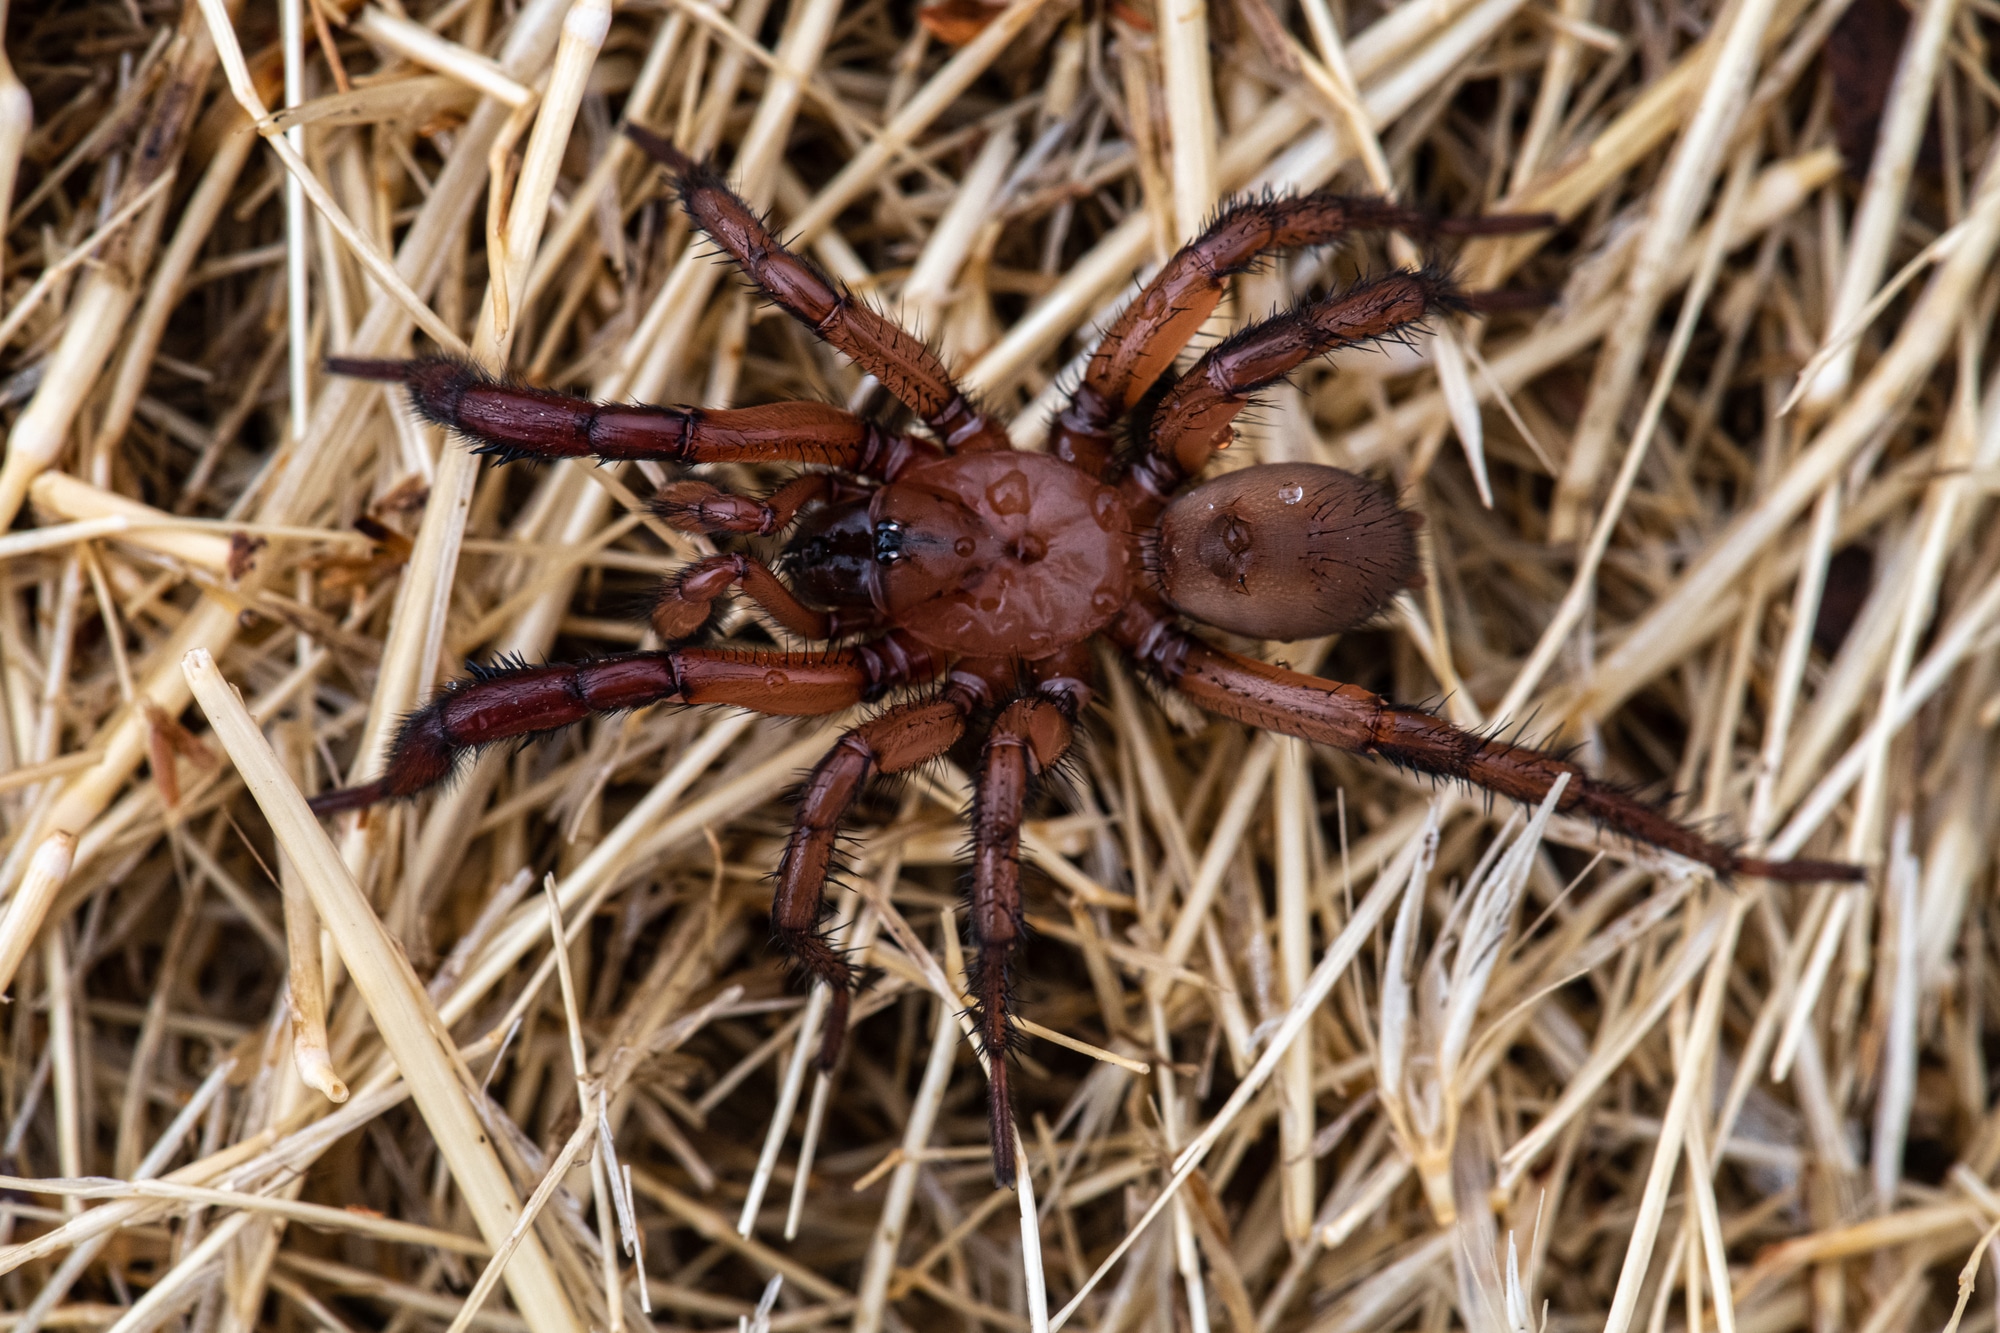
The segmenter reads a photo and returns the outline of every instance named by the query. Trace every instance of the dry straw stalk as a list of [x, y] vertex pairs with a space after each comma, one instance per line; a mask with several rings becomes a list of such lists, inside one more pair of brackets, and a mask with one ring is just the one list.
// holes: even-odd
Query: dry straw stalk
[[[1787, 1333], [1791, 1328], [1992, 1332], [1990, 1244], [2000, 1220], [1995, 821], [2000, 793], [2000, 543], [1991, 520], [2000, 455], [2000, 106], [1991, 5], [1940, 0], [1159, 0], [667, 0], [105, 3], [10, 8], [0, 75], [0, 975], [0, 1329], [671, 1329], [1347, 1333], [1433, 1330]], [[754, 299], [689, 228], [623, 119], [703, 153], [826, 270], [933, 341], [1023, 448], [1038, 448], [1104, 326], [1171, 250], [1239, 192], [1376, 191], [1445, 215], [1548, 209], [1558, 229], [1462, 242], [1373, 237], [1236, 275], [1197, 346], [1376, 268], [1438, 258], [1471, 287], [1548, 293], [1547, 306], [1447, 321], [1412, 344], [1310, 366], [1270, 393], [1216, 466], [1307, 460], [1368, 471], [1421, 513], [1425, 581], [1379, 623], [1329, 642], [1233, 646], [1551, 743], [1764, 855], [1847, 855], [1872, 871], [1858, 886], [1733, 884], [1559, 814], [1424, 785], [1368, 760], [1199, 718], [1108, 657], [1076, 763], [1030, 812], [1016, 1113], [1021, 1192], [993, 1190], [959, 928], [967, 747], [858, 808], [836, 929], [872, 970], [839, 1068], [811, 1068], [826, 999], [788, 987], [767, 949], [766, 905], [799, 777], [861, 713], [813, 723], [663, 706], [473, 760], [446, 791], [325, 824], [304, 796], [379, 771], [399, 720], [471, 658], [569, 659], [652, 645], [637, 609], [663, 574], [716, 548], [649, 511], [661, 465], [488, 467], [378, 386], [323, 373], [324, 359], [445, 350], [542, 386], [713, 408], [812, 398], [905, 424], [880, 387]], [[783, 636], [736, 609], [720, 629], [745, 646]], [[759, 492], [785, 471], [734, 465], [715, 480]]]

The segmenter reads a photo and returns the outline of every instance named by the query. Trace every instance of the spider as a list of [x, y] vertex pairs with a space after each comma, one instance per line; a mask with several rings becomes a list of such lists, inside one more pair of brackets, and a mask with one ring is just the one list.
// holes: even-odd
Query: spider
[[[929, 434], [895, 433], [833, 406], [801, 401], [725, 410], [602, 404], [497, 380], [453, 359], [330, 360], [333, 372], [403, 384], [417, 412], [498, 458], [798, 463], [809, 469], [760, 499], [697, 480], [671, 481], [654, 501], [665, 521], [695, 534], [788, 538], [777, 567], [740, 551], [695, 560], [670, 578], [650, 614], [664, 647], [578, 663], [484, 667], [405, 719], [380, 778], [318, 798], [322, 814], [415, 794], [443, 780], [474, 749], [661, 702], [732, 705], [783, 716], [828, 715], [893, 694], [905, 696], [840, 737], [806, 778], [776, 877], [771, 919], [776, 946], [831, 994], [818, 1062], [827, 1069], [840, 1052], [859, 969], [828, 941], [821, 922], [840, 829], [867, 781], [936, 760], [972, 730], [985, 733], [974, 781], [968, 967], [975, 1029], [989, 1057], [992, 1165], [1001, 1186], [1016, 1179], [1008, 1074], [1010, 979], [1024, 930], [1018, 843], [1025, 802], [1069, 750], [1093, 688], [1091, 641], [1103, 639], [1160, 684], [1220, 716], [1535, 802], [1568, 774], [1560, 808], [1729, 874], [1797, 881], [1859, 877], [1848, 865], [1745, 858], [1554, 754], [1469, 731], [1360, 688], [1266, 664], [1209, 643], [1192, 624], [1268, 641], [1326, 636], [1365, 623], [1417, 577], [1414, 519], [1377, 483], [1331, 467], [1298, 463], [1251, 466], [1191, 486], [1258, 391], [1334, 348], [1408, 335], [1429, 315], [1499, 303], [1460, 291], [1442, 269], [1394, 271], [1275, 315], [1218, 342], [1177, 377], [1173, 362], [1218, 304], [1229, 278], [1274, 252], [1330, 243], [1352, 228], [1395, 228], [1427, 234], [1502, 234], [1551, 225], [1545, 216], [1494, 216], [1446, 222], [1377, 199], [1320, 193], [1235, 203], [1165, 264], [1107, 330], [1053, 429], [1047, 454], [1015, 450], [1002, 424], [968, 400], [929, 347], [790, 252], [716, 171], [636, 126], [628, 133], [674, 175], [685, 210], [769, 299], [859, 366], [921, 419]], [[785, 652], [698, 644], [728, 595], [748, 596], [788, 633], [828, 647]]]

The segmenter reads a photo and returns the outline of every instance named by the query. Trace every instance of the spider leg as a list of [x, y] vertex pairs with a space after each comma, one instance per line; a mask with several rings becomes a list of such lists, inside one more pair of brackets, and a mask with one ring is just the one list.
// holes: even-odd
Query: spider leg
[[1175, 626], [1158, 608], [1135, 604], [1109, 633], [1130, 656], [1204, 709], [1262, 729], [1381, 758], [1416, 771], [1471, 783], [1525, 803], [1543, 800], [1561, 775], [1570, 779], [1557, 809], [1591, 818], [1616, 831], [1706, 865], [1724, 875], [1753, 875], [1782, 881], [1861, 880], [1862, 868], [1833, 862], [1801, 860], [1776, 862], [1746, 857], [1705, 838], [1615, 786], [1597, 780], [1564, 758], [1496, 737], [1467, 732], [1418, 709], [1396, 705], [1360, 687], [1299, 674], [1215, 648]]
[[1186, 479], [1199, 473], [1235, 418], [1260, 390], [1278, 381], [1305, 362], [1344, 346], [1406, 334], [1433, 312], [1466, 308], [1468, 303], [1446, 275], [1434, 270], [1393, 272], [1246, 327], [1207, 351], [1158, 403], [1148, 434], [1148, 449], [1125, 479], [1126, 500], [1146, 515], [1154, 512]]
[[732, 705], [782, 717], [832, 714], [897, 687], [931, 679], [940, 666], [923, 647], [894, 634], [870, 643], [826, 653], [791, 653], [695, 647], [625, 654], [584, 663], [480, 670], [473, 680], [452, 684], [402, 722], [381, 778], [322, 794], [309, 803], [321, 815], [359, 808], [387, 799], [412, 796], [450, 776], [463, 758], [486, 745], [558, 730], [597, 714], [618, 712], [669, 701], [692, 705]]
[[651, 626], [669, 643], [689, 638], [707, 626], [716, 601], [734, 588], [751, 598], [787, 631], [806, 640], [826, 640], [839, 637], [846, 628], [838, 614], [808, 607], [783, 583], [764, 561], [742, 553], [723, 553], [686, 564], [666, 583], [650, 615]]
[[1489, 235], [1523, 232], [1555, 225], [1551, 214], [1505, 215], [1465, 219], [1442, 219], [1380, 199], [1319, 192], [1302, 196], [1241, 201], [1224, 209], [1201, 235], [1172, 256], [1106, 330], [1067, 406], [1058, 417], [1051, 434], [1051, 452], [1100, 473], [1113, 445], [1111, 429], [1162, 375], [1218, 305], [1230, 277], [1248, 271], [1261, 256], [1329, 243], [1351, 230], [1392, 228], [1416, 234]]
[[801, 462], [887, 479], [911, 462], [936, 454], [928, 443], [888, 433], [852, 414], [823, 403], [795, 402], [720, 410], [593, 402], [564, 393], [503, 382], [469, 364], [445, 357], [403, 360], [328, 358], [327, 368], [336, 374], [404, 384], [417, 414], [474, 441], [474, 451], [507, 461], [595, 457], [601, 461], [646, 460], [684, 464], [728, 462]]
[[922, 340], [859, 301], [809, 261], [786, 248], [752, 207], [727, 187], [719, 173], [687, 156], [668, 140], [630, 124], [626, 134], [677, 177], [683, 204], [693, 221], [731, 255], [748, 277], [774, 302], [876, 379], [922, 418], [948, 450], [997, 450], [1011, 447], [1004, 427], [976, 408], [959, 389], [937, 355]]
[[831, 1069], [842, 1047], [857, 971], [844, 955], [827, 942], [821, 926], [826, 885], [835, 868], [839, 829], [867, 782], [876, 775], [902, 772], [944, 754], [961, 736], [974, 699], [963, 691], [948, 689], [941, 697], [904, 703], [847, 732], [819, 762], [806, 781], [776, 879], [771, 918], [776, 943], [805, 975], [828, 986], [831, 1003], [826, 1017], [819, 1057], [820, 1068]]
[[983, 748], [973, 802], [973, 889], [967, 929], [973, 946], [968, 969], [976, 1029], [989, 1066], [989, 1118], [995, 1183], [1004, 1188], [1016, 1184], [1016, 1155], [1009, 1083], [1010, 1019], [1014, 955], [1025, 933], [1019, 859], [1020, 830], [1030, 785], [1060, 761], [1072, 743], [1076, 702], [1067, 694], [1039, 693], [1015, 701], [1001, 712]]

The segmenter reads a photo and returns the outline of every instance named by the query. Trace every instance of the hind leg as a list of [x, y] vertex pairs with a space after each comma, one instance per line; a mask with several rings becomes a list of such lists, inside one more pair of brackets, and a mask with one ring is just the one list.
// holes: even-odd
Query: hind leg
[[1466, 782], [1525, 803], [1540, 802], [1564, 777], [1568, 781], [1556, 810], [1594, 820], [1612, 830], [1706, 865], [1723, 875], [1757, 876], [1784, 882], [1859, 881], [1867, 877], [1862, 867], [1816, 860], [1773, 861], [1747, 857], [1704, 837], [1616, 785], [1600, 781], [1566, 758], [1496, 737], [1467, 732], [1421, 710], [1392, 703], [1361, 687], [1301, 674], [1218, 649], [1181, 629], [1157, 609], [1137, 606], [1112, 628], [1111, 637], [1138, 665], [1208, 711], [1269, 731], [1376, 757], [1435, 777]]

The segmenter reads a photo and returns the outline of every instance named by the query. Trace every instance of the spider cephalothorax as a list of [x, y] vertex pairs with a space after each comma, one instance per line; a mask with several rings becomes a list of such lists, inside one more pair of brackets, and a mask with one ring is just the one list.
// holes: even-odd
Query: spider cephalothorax
[[[1017, 846], [1032, 786], [1064, 758], [1092, 689], [1091, 640], [1102, 637], [1163, 685], [1222, 716], [1535, 801], [1568, 776], [1560, 807], [1728, 873], [1796, 880], [1857, 877], [1852, 866], [1747, 860], [1555, 755], [1472, 733], [1354, 686], [1292, 672], [1209, 645], [1187, 621], [1261, 639], [1331, 635], [1369, 619], [1416, 576], [1413, 519], [1375, 482], [1325, 466], [1290, 464], [1247, 467], [1190, 488], [1253, 395], [1310, 359], [1348, 345], [1407, 334], [1428, 315], [1477, 303], [1439, 270], [1393, 272], [1275, 316], [1221, 341], [1159, 392], [1178, 354], [1219, 302], [1228, 278], [1273, 251], [1330, 242], [1351, 228], [1391, 226], [1413, 232], [1501, 233], [1548, 225], [1544, 217], [1494, 217], [1443, 223], [1379, 200], [1320, 194], [1241, 203], [1167, 262], [1108, 329], [1041, 454], [1015, 451], [1004, 428], [964, 397], [934, 352], [788, 251], [717, 174], [636, 128], [632, 136], [676, 175], [686, 210], [771, 300], [873, 376], [923, 422], [928, 434], [894, 433], [833, 407], [800, 402], [726, 410], [600, 404], [496, 381], [454, 360], [332, 361], [337, 372], [404, 383], [418, 411], [502, 458], [804, 463], [812, 468], [759, 500], [692, 479], [666, 485], [655, 503], [668, 522], [709, 536], [790, 534], [778, 570], [743, 552], [698, 559], [669, 580], [650, 617], [668, 647], [576, 664], [491, 668], [447, 690], [405, 722], [380, 777], [316, 801], [323, 813], [414, 794], [444, 778], [474, 748], [653, 703], [730, 704], [778, 715], [825, 715], [890, 695], [904, 697], [838, 739], [807, 779], [777, 877], [771, 921], [778, 946], [832, 994], [820, 1061], [838, 1057], [857, 971], [822, 935], [821, 910], [842, 821], [871, 777], [904, 771], [945, 754], [975, 721], [988, 723], [974, 783], [970, 974], [980, 1039], [990, 1055], [994, 1173], [1005, 1184], [1016, 1175], [1006, 1052], [1011, 971], [1023, 930]], [[699, 645], [721, 597], [747, 595], [788, 632], [833, 646], [803, 653]], [[1136, 452], [1114, 461], [1114, 432], [1144, 402]]]

